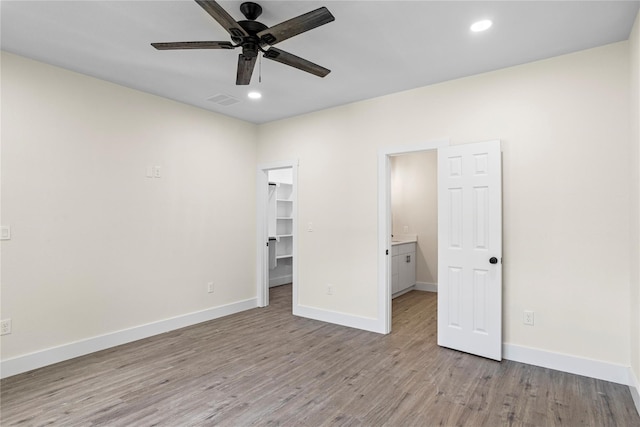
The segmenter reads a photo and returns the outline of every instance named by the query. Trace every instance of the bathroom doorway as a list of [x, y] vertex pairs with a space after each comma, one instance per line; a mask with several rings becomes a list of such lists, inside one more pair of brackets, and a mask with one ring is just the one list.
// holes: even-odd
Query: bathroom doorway
[[391, 333], [393, 281], [393, 255], [405, 255], [393, 250], [393, 241], [393, 230], [410, 231], [405, 224], [392, 224], [392, 157], [404, 154], [432, 150], [437, 150], [437, 187], [438, 223], [437, 280], [440, 285], [437, 290], [437, 341], [438, 345], [501, 361], [502, 331], [502, 211], [501, 141], [494, 140], [450, 146], [447, 141], [428, 143], [411, 148], [381, 150], [379, 157], [379, 236], [379, 280], [378, 295], [380, 299], [379, 312], [383, 333]]
[[426, 150], [416, 152], [390, 156], [391, 176], [391, 225], [392, 247], [392, 299], [413, 290], [437, 292], [438, 241], [437, 202], [437, 150]]
[[383, 332], [390, 333], [392, 329], [392, 297], [399, 297], [413, 290], [437, 292], [437, 240], [437, 148], [449, 146], [448, 141], [433, 141], [406, 147], [387, 148], [380, 151], [379, 160], [379, 251], [380, 255], [379, 270], [379, 298], [384, 303], [379, 306], [380, 318], [384, 319]]
[[391, 285], [392, 329], [396, 330], [412, 323], [417, 323], [416, 327], [429, 332], [428, 336], [436, 343], [437, 314], [438, 223], [437, 172], [437, 151], [433, 149], [389, 156], [391, 181], [390, 196], [391, 226]]

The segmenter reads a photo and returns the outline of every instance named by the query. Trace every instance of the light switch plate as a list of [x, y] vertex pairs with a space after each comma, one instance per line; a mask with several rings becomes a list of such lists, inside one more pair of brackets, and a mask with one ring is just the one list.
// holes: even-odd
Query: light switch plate
[[3, 226], [1, 227], [0, 228], [0, 240], [10, 240], [11, 238], [11, 233], [10, 226]]

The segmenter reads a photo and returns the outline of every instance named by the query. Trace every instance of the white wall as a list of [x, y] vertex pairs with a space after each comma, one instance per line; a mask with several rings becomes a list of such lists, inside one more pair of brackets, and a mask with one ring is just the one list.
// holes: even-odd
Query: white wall
[[635, 378], [635, 395], [637, 408], [640, 412], [640, 362], [640, 69], [640, 11], [636, 19], [629, 41], [631, 86], [631, 107], [630, 111], [631, 125], [631, 153], [629, 157], [632, 170], [631, 183], [631, 197], [632, 203], [630, 216], [631, 220], [631, 296], [630, 300], [631, 314], [631, 365]]
[[[375, 319], [379, 302], [377, 295], [377, 161], [379, 148], [398, 144], [407, 145], [449, 137], [453, 144], [501, 138], [503, 146], [504, 218], [504, 339], [507, 343], [629, 366], [630, 347], [629, 266], [630, 229], [629, 224], [629, 83], [628, 42], [620, 43], [396, 94], [263, 125], [259, 128], [259, 163], [299, 157], [299, 303], [324, 310]], [[522, 325], [522, 310], [536, 311], [536, 326]], [[334, 295], [325, 295], [326, 283], [334, 284]], [[314, 232], [305, 232], [307, 222], [314, 222]]]
[[[2, 360], [133, 327], [256, 297], [255, 279], [255, 204], [256, 126], [10, 54], [2, 52], [2, 223], [12, 225], [13, 240], [2, 242], [2, 318], [13, 318], [13, 333], [2, 337]], [[160, 165], [162, 178], [145, 178], [146, 167]], [[215, 293], [206, 293], [206, 282], [215, 282]]]
[[391, 207], [393, 222], [392, 234], [396, 236], [404, 234], [404, 226], [408, 228], [407, 233], [414, 234], [418, 236], [416, 259], [416, 282], [431, 284], [437, 284], [437, 189], [437, 150], [431, 150], [422, 152], [401, 155], [391, 157]]
[[292, 168], [286, 168], [284, 169], [280, 169], [268, 170], [268, 176], [269, 182], [284, 183], [292, 184]]
[[[411, 144], [450, 137], [453, 144], [500, 138], [504, 149], [504, 340], [509, 343], [628, 366], [639, 372], [638, 247], [637, 203], [638, 135], [638, 76], [628, 71], [638, 70], [638, 22], [630, 41], [353, 104], [256, 127], [252, 125], [11, 55], [2, 53], [2, 223], [12, 225], [13, 240], [2, 242], [2, 318], [13, 318], [13, 334], [1, 337], [3, 359], [240, 300], [255, 298], [255, 164], [299, 157], [299, 300], [302, 305], [374, 319], [378, 313], [377, 284], [377, 160], [380, 147]], [[536, 311], [536, 327], [524, 327], [521, 322], [523, 309]], [[143, 175], [149, 165], [161, 165], [163, 178], [149, 179]], [[216, 281], [216, 293], [205, 293], [205, 281]], [[326, 283], [334, 284], [334, 295], [325, 295]], [[630, 81], [634, 117], [630, 118]], [[314, 232], [306, 232], [306, 223], [313, 222]]]

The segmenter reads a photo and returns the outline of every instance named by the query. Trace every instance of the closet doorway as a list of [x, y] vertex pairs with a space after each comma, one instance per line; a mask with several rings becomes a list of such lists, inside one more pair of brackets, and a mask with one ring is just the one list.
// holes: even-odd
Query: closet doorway
[[297, 162], [288, 161], [267, 164], [259, 166], [257, 174], [257, 272], [257, 284], [258, 306], [264, 307], [269, 305], [269, 288], [291, 284], [292, 290], [292, 310], [297, 301]]

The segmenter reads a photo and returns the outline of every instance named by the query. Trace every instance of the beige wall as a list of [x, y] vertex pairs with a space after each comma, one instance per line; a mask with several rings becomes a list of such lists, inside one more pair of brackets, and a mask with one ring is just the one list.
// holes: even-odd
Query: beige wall
[[[633, 71], [638, 69], [638, 29], [630, 41], [383, 97], [259, 126], [235, 120], [4, 53], [2, 59], [2, 223], [12, 225], [13, 239], [2, 243], [2, 318], [13, 318], [13, 334], [1, 337], [3, 359], [256, 296], [255, 281], [255, 164], [299, 157], [299, 303], [322, 309], [375, 319], [380, 302], [377, 298], [377, 164], [379, 148], [450, 138], [453, 144], [501, 138], [504, 168], [504, 342], [624, 365], [632, 363], [638, 375], [638, 305], [637, 256], [629, 263], [629, 248], [637, 248], [637, 183], [629, 184], [632, 171], [638, 172], [638, 148], [631, 138], [629, 121], [637, 141], [638, 118], [629, 118], [629, 49]], [[147, 165], [162, 165], [162, 179], [144, 178]], [[536, 311], [536, 326], [522, 326], [522, 310]], [[637, 73], [632, 79], [636, 114], [638, 81]], [[216, 282], [216, 293], [206, 294], [206, 281]], [[326, 283], [334, 284], [334, 295], [326, 295]], [[313, 222], [313, 232], [306, 232], [307, 222]]]
[[[259, 163], [299, 157], [299, 303], [317, 308], [375, 318], [379, 302], [377, 298], [377, 163], [379, 148], [400, 144], [407, 145], [449, 137], [453, 144], [501, 138], [503, 146], [504, 218], [504, 342], [629, 366], [630, 349], [629, 264], [630, 229], [629, 224], [629, 84], [628, 42], [621, 43], [426, 87], [263, 125], [259, 128]], [[536, 325], [532, 327], [522, 325], [523, 309], [536, 311]], [[334, 296], [324, 293], [327, 282], [334, 284]], [[305, 232], [307, 222], [314, 222], [314, 232]]]
[[639, 12], [632, 32], [629, 41], [631, 84], [631, 151], [630, 160], [632, 171], [631, 183], [632, 183], [631, 193], [632, 207], [630, 216], [631, 220], [631, 291], [631, 366], [637, 380], [640, 380], [640, 206], [640, 80], [640, 12]]
[[416, 234], [418, 238], [416, 258], [416, 281], [429, 284], [437, 284], [437, 267], [438, 263], [437, 252], [437, 150], [431, 150], [422, 152], [393, 156], [391, 160], [391, 204], [393, 229], [391, 233], [397, 236], [405, 233], [403, 229], [406, 225], [409, 234]]
[[[2, 242], [2, 318], [13, 318], [13, 333], [2, 337], [2, 360], [12, 357], [250, 298], [255, 298], [255, 200], [256, 126], [9, 54], [2, 53], [2, 223], [12, 225], [12, 240]], [[145, 178], [148, 165], [161, 165], [162, 178]], [[215, 293], [206, 293], [206, 282], [215, 281]]]

